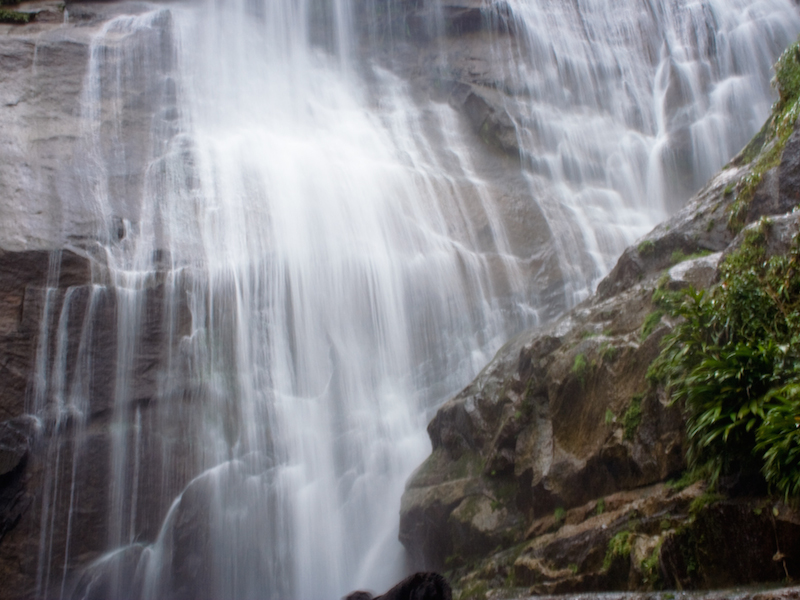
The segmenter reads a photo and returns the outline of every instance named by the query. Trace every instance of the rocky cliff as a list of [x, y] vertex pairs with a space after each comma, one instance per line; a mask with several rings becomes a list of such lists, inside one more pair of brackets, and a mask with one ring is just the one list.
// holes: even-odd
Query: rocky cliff
[[800, 129], [795, 125], [796, 113], [781, 106], [757, 137], [695, 196], [687, 206], [627, 250], [593, 296], [549, 325], [522, 334], [504, 346], [474, 382], [440, 408], [428, 428], [434, 451], [409, 480], [401, 507], [401, 538], [419, 567], [449, 570], [461, 599], [591, 591], [706, 588], [765, 582], [792, 581], [800, 574], [800, 513], [767, 493], [763, 483], [732, 480], [720, 482], [714, 492], [685, 476], [685, 416], [661, 385], [646, 379], [648, 368], [660, 353], [661, 339], [675, 324], [656, 302], [659, 293], [689, 288], [706, 289], [718, 284], [720, 261], [740, 246], [751, 228], [761, 227], [766, 255], [788, 253], [800, 230], [796, 183], [800, 174]]
[[[182, 375], [164, 385], [165, 366], [191, 332], [186, 296], [195, 281], [166, 286], [165, 279], [184, 275], [169, 270], [169, 254], [156, 249], [149, 274], [137, 283], [136, 344], [120, 340], [122, 304], [131, 302], [127, 287], [113, 284], [103, 245], [122, 245], [141, 223], [140, 196], [160, 142], [152, 131], [169, 131], [177, 115], [167, 11], [154, 16], [140, 47], [151, 68], [124, 72], [125, 58], [115, 43], [127, 35], [115, 30], [102, 47], [91, 42], [113, 16], [147, 12], [153, 6], [137, 2], [61, 2], [44, 0], [15, 7], [35, 17], [26, 25], [0, 24], [0, 101], [3, 111], [0, 135], [0, 597], [112, 597], [139, 594], [136, 570], [146, 545], [156, 542], [174, 499], [186, 489], [165, 529], [175, 544], [169, 597], [202, 597], [211, 586], [208, 504], [217, 483], [198, 476], [203, 449], [192, 447], [200, 400], [212, 395], [183, 363], [168, 372]], [[668, 585], [718, 585], [743, 580], [770, 580], [795, 573], [796, 514], [762, 497], [701, 506], [702, 485], [670, 487], [664, 482], [684, 471], [682, 414], [643, 379], [670, 322], [652, 318], [654, 288], [712, 285], [719, 255], [736, 243], [725, 214], [737, 195], [729, 192], [754, 169], [746, 157], [736, 160], [683, 211], [626, 253], [595, 296], [551, 325], [513, 339], [470, 386], [440, 409], [429, 430], [435, 451], [409, 482], [401, 514], [401, 535], [414, 560], [426, 566], [452, 569], [467, 597], [495, 587], [563, 591], [650, 586], [657, 572]], [[481, 159], [481, 172], [506, 211], [509, 241], [537, 282], [537, 305], [544, 320], [561, 312], [567, 302], [547, 220], [529, 198], [519, 160], [531, 160], [519, 146], [513, 97], [523, 95], [492, 48], [499, 38], [514, 48], [516, 32], [506, 4], [459, 0], [441, 3], [436, 12], [425, 2], [398, 0], [388, 21], [357, 10], [364, 50], [410, 83], [411, 94], [453, 106]], [[98, 143], [108, 159], [113, 215], [102, 215], [90, 201], [78, 167], [86, 154], [85, 76], [93, 58], [107, 60], [103, 86], [122, 78], [133, 92], [114, 106], [111, 93], [99, 99]], [[796, 204], [797, 149], [785, 152], [782, 166], [765, 172], [744, 220], [782, 213]], [[740, 542], [756, 549], [744, 563], [715, 551], [717, 533], [731, 523], [742, 524]], [[234, 498], [263, 457], [250, 457], [223, 471], [226, 503], [245, 511]], [[670, 74], [669, 124], [679, 133], [688, 95], [680, 93], [680, 77]], [[679, 134], [668, 140], [668, 153], [685, 156], [690, 138]], [[686, 163], [668, 172], [678, 187], [690, 186]], [[791, 215], [772, 230], [784, 241], [795, 224]], [[475, 217], [481, 244], [491, 237], [485, 217]], [[693, 528], [682, 528], [700, 510], [706, 516]], [[234, 417], [225, 417], [226, 434], [235, 437]], [[787, 560], [772, 562], [773, 540]], [[128, 485], [114, 490], [112, 470]], [[114, 445], [129, 451], [116, 465]], [[123, 113], [125, 136], [113, 137]], [[124, 355], [129, 369], [122, 372], [117, 358]], [[123, 550], [97, 563], [108, 549]], [[684, 260], [700, 250], [711, 255]]]

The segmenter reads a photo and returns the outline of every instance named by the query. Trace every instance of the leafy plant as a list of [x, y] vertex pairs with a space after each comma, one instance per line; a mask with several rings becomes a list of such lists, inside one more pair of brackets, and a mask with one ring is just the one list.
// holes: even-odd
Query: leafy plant
[[605, 511], [605, 500], [604, 498], [600, 498], [597, 502], [595, 512], [598, 515], [602, 515]]
[[663, 310], [656, 310], [647, 315], [643, 322], [640, 339], [642, 341], [646, 340], [657, 327], [661, 323], [661, 319], [664, 313]]
[[631, 550], [631, 545], [632, 533], [627, 530], [623, 530], [612, 537], [609, 541], [603, 563], [603, 570], [608, 571], [617, 558], [626, 558], [630, 556]]
[[800, 248], [796, 237], [788, 254], [765, 259], [764, 236], [769, 223], [763, 220], [760, 226], [748, 232], [741, 247], [727, 258], [720, 267], [721, 284], [710, 293], [688, 289], [679, 301], [673, 297], [664, 299], [670, 313], [682, 320], [665, 338], [662, 352], [649, 371], [650, 379], [665, 381], [673, 400], [684, 403], [687, 416], [688, 459], [690, 466], [707, 476], [712, 484], [723, 474], [761, 471], [770, 484], [785, 495], [797, 495], [800, 490], [800, 440], [795, 418], [800, 415], [800, 289]]
[[581, 353], [577, 355], [574, 360], [573, 366], [571, 370], [572, 374], [576, 376], [582, 386], [586, 385], [585, 384], [585, 376], [588, 369], [588, 363], [585, 355]]
[[639, 254], [643, 256], [647, 256], [653, 254], [655, 250], [655, 243], [651, 240], [644, 240], [637, 246], [637, 250]]
[[712, 491], [707, 491], [693, 499], [689, 507], [689, 511], [690, 515], [696, 515], [704, 508], [717, 502], [723, 498], [721, 495]]
[[604, 362], [613, 362], [619, 354], [619, 348], [607, 341], [602, 343], [599, 349], [599, 353], [601, 358]]
[[797, 466], [800, 462], [800, 383], [791, 383], [770, 393], [770, 406], [756, 435], [757, 443], [755, 450], [763, 453], [764, 464], [762, 470], [764, 477], [787, 497], [800, 495], [800, 479]]
[[661, 575], [659, 567], [659, 557], [663, 540], [661, 539], [653, 549], [649, 556], [641, 561], [640, 566], [644, 584], [654, 588], [658, 587], [661, 583]]
[[33, 13], [22, 12], [13, 10], [4, 9], [0, 8], [0, 23], [21, 24], [29, 23], [33, 19], [34, 15]]
[[787, 48], [775, 64], [775, 76], [772, 83], [780, 96], [772, 109], [772, 116], [761, 130], [742, 152], [745, 162], [756, 160], [749, 173], [739, 182], [737, 197], [728, 210], [728, 228], [736, 234], [743, 228], [752, 198], [765, 173], [779, 164], [783, 150], [793, 130], [800, 111], [800, 43], [796, 42]]
[[622, 421], [624, 432], [624, 439], [629, 440], [633, 440], [641, 421], [641, 407], [642, 395], [637, 393], [631, 400], [629, 407], [623, 416]]

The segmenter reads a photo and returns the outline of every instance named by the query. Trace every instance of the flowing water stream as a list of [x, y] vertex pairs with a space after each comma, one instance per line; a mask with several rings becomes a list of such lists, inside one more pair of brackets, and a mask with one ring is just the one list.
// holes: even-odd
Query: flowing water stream
[[[59, 470], [62, 446], [51, 447], [41, 517], [38, 588], [41, 597], [219, 598], [334, 599], [359, 586], [383, 590], [404, 574], [403, 550], [397, 539], [399, 502], [406, 478], [431, 450], [425, 428], [434, 408], [471, 379], [507, 338], [552, 313], [541, 287], [557, 282], [558, 309], [584, 298], [624, 248], [681, 203], [759, 128], [771, 105], [769, 66], [800, 29], [796, 8], [789, 1], [589, 0], [510, 0], [514, 35], [488, 34], [506, 109], [516, 131], [520, 157], [493, 158], [453, 106], [423, 97], [384, 58], [388, 41], [363, 25], [366, 14], [380, 19], [403, 4], [381, 0], [199, 0], [195, 3], [148, 4], [106, 22], [93, 36], [82, 99], [83, 137], [77, 159], [83, 197], [93, 211], [96, 233], [80, 245], [100, 258], [90, 291], [47, 292], [31, 409], [55, 427], [72, 423], [71, 470]], [[100, 524], [108, 553], [90, 567], [74, 589], [70, 581], [72, 518], [82, 510], [76, 474], [87, 461], [93, 408], [101, 400], [110, 421], [108, 506]], [[102, 401], [91, 387], [98, 350], [93, 330], [111, 301], [114, 307], [113, 382]], [[513, 233], [525, 219], [537, 221], [536, 257]], [[487, 161], [499, 161], [518, 181], [513, 203]], [[447, 48], [430, 41], [417, 42], [433, 47], [440, 68], [447, 68]], [[55, 549], [58, 527], [66, 528], [65, 548]], [[72, 321], [81, 322], [79, 339], [68, 339]], [[484, 3], [487, 24], [500, 14]], [[432, 10], [432, 30], [447, 15]], [[396, 38], [395, 47], [418, 43]]]

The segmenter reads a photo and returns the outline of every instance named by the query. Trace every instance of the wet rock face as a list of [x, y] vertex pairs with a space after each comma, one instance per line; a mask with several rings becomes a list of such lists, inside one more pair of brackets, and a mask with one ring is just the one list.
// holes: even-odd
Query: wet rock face
[[[685, 469], [683, 454], [684, 423], [679, 407], [670, 404], [664, 390], [647, 382], [646, 374], [672, 324], [652, 301], [655, 289], [679, 290], [691, 285], [701, 290], [715, 284], [721, 259], [742, 243], [747, 231], [734, 235], [727, 224], [733, 184], [750, 172], [736, 161], [711, 181], [687, 207], [626, 251], [592, 297], [549, 326], [520, 335], [505, 346], [472, 384], [442, 406], [428, 427], [434, 452], [410, 478], [402, 501], [400, 537], [419, 568], [451, 568], [461, 577], [456, 588], [526, 586], [535, 594], [647, 588], [656, 582], [680, 588], [708, 588], [793, 578], [800, 554], [797, 512], [760, 498], [720, 502], [718, 497], [704, 497], [702, 486], [678, 492], [662, 484]], [[800, 228], [800, 216], [792, 211], [797, 166], [797, 128], [788, 143], [780, 166], [764, 174], [750, 204], [747, 222], [770, 216], [764, 242], [767, 255], [786, 253]], [[730, 493], [756, 496], [766, 490], [733, 482]]]
[[[93, 270], [102, 272], [104, 266], [88, 256], [66, 250], [58, 252], [32, 251], [0, 252], [0, 383], [0, 578], [5, 582], [0, 597], [21, 598], [35, 596], [38, 576], [42, 587], [59, 589], [73, 574], [73, 570], [93, 560], [105, 549], [108, 538], [107, 523], [112, 447], [121, 437], [133, 445], [138, 434], [140, 444], [152, 451], [140, 457], [141, 476], [136, 521], [143, 538], [155, 539], [170, 499], [162, 496], [161, 473], [165, 456], [185, 456], [186, 450], [157, 432], [136, 432], [132, 422], [127, 430], [112, 432], [109, 426], [115, 407], [113, 401], [117, 370], [117, 295], [112, 288], [91, 284]], [[168, 351], [163, 323], [164, 287], [155, 276], [144, 297], [141, 326], [142, 338], [131, 375], [130, 411], [139, 410], [146, 420], [156, 405], [150, 402], [156, 391], [158, 366]], [[54, 520], [47, 531], [53, 550], [50, 558], [53, 569], [42, 572], [39, 563], [39, 540], [48, 510], [66, 511], [74, 503], [71, 521]], [[71, 563], [64, 580], [65, 547], [85, 562]], [[49, 376], [46, 381], [35, 381], [36, 361]], [[104, 590], [111, 583], [105, 582], [94, 588]], [[70, 526], [72, 530], [69, 546], [66, 542]]]
[[623, 490], [636, 488], [666, 479], [682, 469], [682, 423], [678, 408], [667, 406], [663, 398], [645, 384], [646, 369], [657, 354], [664, 327], [641, 341], [641, 322], [652, 309], [649, 293], [637, 290], [574, 315], [573, 331], [564, 336], [554, 335], [563, 322], [545, 332], [522, 336], [505, 347], [472, 385], [442, 407], [428, 427], [434, 452], [409, 481], [401, 510], [401, 539], [422, 567], [437, 568], [521, 541], [524, 529], [535, 519]]
[[660, 553], [659, 562], [667, 587], [674, 589], [698, 589], [727, 587], [761, 581], [793, 581], [800, 575], [800, 521], [797, 512], [779, 502], [759, 501], [725, 501], [704, 507], [693, 522], [666, 539]]

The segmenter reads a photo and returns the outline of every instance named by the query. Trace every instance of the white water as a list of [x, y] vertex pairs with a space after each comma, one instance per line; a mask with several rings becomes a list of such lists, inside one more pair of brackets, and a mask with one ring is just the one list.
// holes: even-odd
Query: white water
[[584, 298], [610, 269], [623, 249], [678, 207], [743, 147], [761, 126], [773, 100], [768, 89], [775, 57], [797, 36], [798, 24], [795, 6], [785, 0], [723, 0], [681, 1], [603, 0], [564, 2], [557, 0], [509, 0], [518, 32], [517, 43], [501, 49], [501, 62], [509, 68], [509, 85], [520, 95], [508, 108], [517, 118], [518, 130], [532, 194], [542, 206], [559, 247], [568, 293], [575, 301]]
[[[151, 8], [142, 14], [115, 18], [96, 32], [84, 89], [85, 140], [79, 161], [86, 197], [97, 214], [97, 239], [110, 269], [98, 269], [85, 323], [111, 290], [116, 298], [117, 336], [109, 462], [112, 474], [106, 519], [108, 562], [145, 543], [133, 583], [118, 574], [117, 591], [144, 598], [178, 597], [186, 545], [204, 559], [196, 575], [212, 598], [336, 598], [360, 586], [382, 591], [404, 574], [403, 552], [397, 538], [399, 504], [405, 480], [431, 449], [424, 429], [433, 409], [474, 375], [512, 334], [537, 322], [542, 303], [530, 259], [513, 246], [506, 232], [513, 219], [542, 212], [554, 237], [540, 242], [558, 255], [567, 304], [585, 296], [622, 250], [680, 202], [663, 157], [683, 119], [691, 131], [687, 188], [697, 187], [761, 125], [771, 103], [765, 68], [800, 29], [795, 9], [787, 2], [661, 3], [554, 2], [514, 0], [519, 34], [511, 45], [499, 37], [495, 48], [515, 96], [506, 102], [518, 128], [528, 209], [505, 205], [482, 166], [478, 139], [447, 104], [413, 100], [410, 85], [385, 68], [358, 58], [350, 1], [325, 2], [325, 44], [312, 44], [320, 3], [300, 0], [209, 2]], [[63, 340], [58, 340], [50, 372], [43, 325], [34, 411], [73, 415], [82, 428], [88, 419], [87, 383], [65, 390]], [[38, 591], [67, 593], [66, 577], [51, 563], [53, 518], [71, 518], [79, 500], [44, 499]], [[663, 107], [669, 68], [685, 75], [690, 90], [678, 118]], [[142, 373], [141, 360], [154, 310], [164, 335], [155, 367]], [[79, 347], [78, 371], [91, 374], [91, 330]], [[187, 527], [200, 537], [182, 541], [179, 524], [192, 506], [201, 507]], [[164, 522], [157, 537], [143, 538], [148, 518]], [[700, 32], [714, 44], [689, 43]], [[707, 70], [700, 90], [695, 73]], [[73, 464], [82, 460], [78, 443]]]

